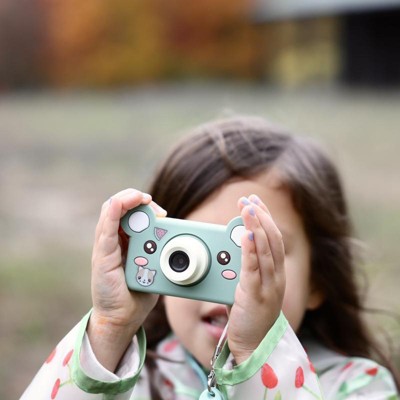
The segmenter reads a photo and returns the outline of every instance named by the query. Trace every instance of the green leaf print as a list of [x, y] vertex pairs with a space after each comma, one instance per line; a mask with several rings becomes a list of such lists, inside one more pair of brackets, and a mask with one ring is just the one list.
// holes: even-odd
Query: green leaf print
[[282, 398], [281, 393], [278, 389], [278, 392], [275, 394], [274, 399], [275, 400], [281, 400]]

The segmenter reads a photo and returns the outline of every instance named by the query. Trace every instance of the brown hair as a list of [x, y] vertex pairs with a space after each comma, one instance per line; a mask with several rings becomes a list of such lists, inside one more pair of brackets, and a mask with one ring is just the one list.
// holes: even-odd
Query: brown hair
[[[309, 139], [292, 135], [260, 118], [239, 116], [218, 120], [198, 127], [192, 134], [184, 137], [170, 152], [156, 174], [150, 189], [153, 199], [168, 211], [169, 217], [184, 218], [225, 182], [235, 178], [250, 178], [261, 172], [273, 169], [279, 173], [281, 183], [290, 190], [294, 206], [301, 217], [311, 246], [311, 283], [324, 294], [324, 303], [317, 309], [306, 313], [299, 333], [307, 331], [328, 348], [353, 356], [371, 357], [378, 349], [368, 332], [362, 316], [363, 307], [356, 277], [351, 223], [338, 172], [335, 166], [317, 144]], [[159, 333], [159, 323], [154, 330], [148, 320], [149, 347], [154, 348], [160, 338], [151, 336], [152, 331]], [[161, 302], [154, 314], [165, 316]]]

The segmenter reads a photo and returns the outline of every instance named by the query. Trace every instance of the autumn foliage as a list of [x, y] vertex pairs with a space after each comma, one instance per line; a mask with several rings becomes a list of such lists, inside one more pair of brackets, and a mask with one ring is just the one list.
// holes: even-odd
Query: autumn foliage
[[[176, 0], [119, 0], [109, 1], [87, 0], [35, 0], [40, 6], [40, 21], [41, 37], [40, 60], [33, 60], [41, 70], [41, 76], [44, 83], [60, 86], [108, 86], [179, 77], [196, 76], [253, 77], [257, 72], [257, 65], [260, 49], [257, 29], [251, 21], [250, 13], [252, 9], [252, 0], [204, 0], [198, 1]], [[25, 38], [29, 44], [31, 33]]]

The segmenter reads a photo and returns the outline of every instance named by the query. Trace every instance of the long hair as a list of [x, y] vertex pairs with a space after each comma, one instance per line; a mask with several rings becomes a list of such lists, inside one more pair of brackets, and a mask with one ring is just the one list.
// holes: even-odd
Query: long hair
[[[357, 280], [353, 247], [353, 231], [341, 183], [337, 169], [320, 147], [310, 139], [292, 135], [260, 118], [239, 116], [210, 122], [199, 127], [191, 134], [183, 137], [171, 151], [156, 173], [149, 191], [157, 203], [167, 210], [169, 217], [184, 218], [217, 189], [230, 180], [237, 178], [253, 178], [256, 174], [273, 169], [278, 172], [281, 183], [289, 189], [294, 207], [301, 217], [311, 248], [311, 283], [324, 294], [324, 302], [318, 309], [306, 312], [299, 333], [306, 331], [328, 348], [352, 356], [370, 357], [379, 351], [368, 330], [363, 318], [363, 306]], [[152, 320], [165, 317], [162, 300], [145, 326], [150, 334], [149, 347], [154, 348], [159, 340], [159, 323], [152, 328]], [[153, 338], [151, 332], [157, 332], [158, 336]], [[165, 324], [165, 332], [170, 328]], [[385, 360], [378, 360], [386, 365]]]

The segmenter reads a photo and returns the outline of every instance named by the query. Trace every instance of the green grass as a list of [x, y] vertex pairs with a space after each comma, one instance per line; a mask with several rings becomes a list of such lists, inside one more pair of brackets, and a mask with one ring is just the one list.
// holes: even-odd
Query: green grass
[[0, 327], [0, 398], [17, 398], [52, 348], [90, 306], [90, 255], [95, 225], [101, 204], [114, 192], [130, 186], [144, 188], [158, 161], [172, 142], [192, 126], [218, 116], [225, 109], [264, 116], [297, 132], [304, 133], [321, 140], [340, 165], [359, 236], [366, 244], [366, 269], [371, 281], [370, 302], [375, 305], [391, 308], [400, 312], [398, 288], [400, 221], [400, 134], [400, 94], [345, 90], [330, 87], [283, 91], [264, 86], [203, 82], [107, 92], [50, 92], [3, 94], [0, 98], [0, 182], [2, 197], [0, 212], [2, 231], [0, 238], [0, 316], [2, 320]]

